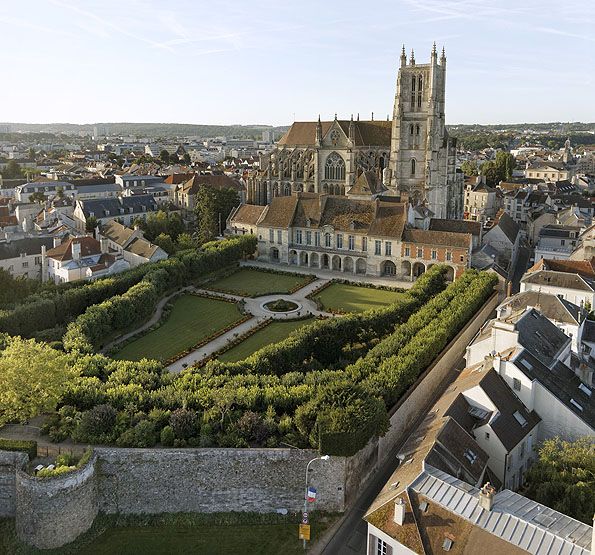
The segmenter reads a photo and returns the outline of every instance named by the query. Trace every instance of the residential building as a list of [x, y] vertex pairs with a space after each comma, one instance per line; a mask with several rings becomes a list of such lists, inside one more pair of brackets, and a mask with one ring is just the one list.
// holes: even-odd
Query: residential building
[[482, 241], [482, 245], [491, 247], [498, 255], [499, 259], [499, 265], [503, 267], [508, 273], [514, 265], [517, 257], [520, 240], [520, 229], [518, 224], [504, 211], [500, 210], [494, 219], [486, 223], [483, 228]]
[[9, 273], [12, 277], [19, 278], [40, 279], [42, 271], [42, 250], [53, 247], [54, 239], [48, 235], [41, 237], [28, 237], [10, 240], [4, 240], [0, 241], [0, 267]]
[[130, 263], [109, 253], [106, 241], [102, 244], [91, 236], [85, 236], [68, 239], [55, 247], [43, 253], [43, 279], [55, 282], [55, 284], [75, 281], [83, 279], [95, 279], [123, 271], [130, 268]]
[[233, 210], [228, 218], [226, 230], [228, 234], [235, 235], [243, 235], [247, 233], [256, 235], [257, 231], [257, 224], [265, 209], [265, 206], [257, 205], [241, 204]]
[[483, 228], [482, 223], [468, 220], [454, 220], [431, 218], [429, 226], [429, 231], [436, 231], [454, 233], [464, 233], [472, 235], [472, 248], [474, 250], [481, 245]]
[[575, 173], [575, 167], [563, 161], [546, 161], [536, 160], [528, 162], [524, 175], [528, 178], [536, 178], [554, 182], [566, 180], [572, 180]]
[[587, 308], [595, 306], [595, 278], [581, 275], [575, 273], [547, 270], [535, 270], [531, 269], [521, 278], [520, 285], [520, 291], [536, 291], [560, 296], [572, 303], [581, 307]]
[[480, 176], [476, 178], [472, 178], [465, 184], [464, 197], [464, 212], [463, 216], [465, 220], [477, 221], [483, 223], [490, 219], [495, 217], [499, 209], [498, 203], [497, 190], [488, 186], [485, 182], [485, 177]]
[[115, 198], [98, 199], [90, 200], [77, 200], [75, 205], [74, 216], [78, 230], [85, 231], [87, 224], [88, 218], [94, 218], [95, 224], [103, 224], [113, 220], [119, 220], [125, 225], [131, 225], [138, 218], [146, 219], [148, 214], [158, 211], [160, 207], [152, 195], [142, 195], [126, 196]]
[[571, 226], [555, 224], [548, 224], [541, 227], [537, 244], [535, 248], [535, 263], [544, 258], [551, 259], [568, 259], [578, 244], [581, 228], [577, 226]]
[[237, 192], [241, 204], [245, 202], [245, 188], [242, 182], [223, 174], [216, 175], [210, 174], [193, 174], [189, 179], [182, 183], [177, 185], [173, 194], [173, 201], [176, 207], [180, 208], [184, 216], [191, 219], [194, 211], [196, 195], [201, 187], [220, 189], [232, 189]]
[[145, 263], [167, 259], [168, 255], [163, 249], [144, 238], [143, 231], [137, 227], [133, 229], [125, 226], [114, 220], [111, 220], [96, 229], [95, 236], [98, 241], [107, 241], [108, 253], [119, 255], [132, 267]]

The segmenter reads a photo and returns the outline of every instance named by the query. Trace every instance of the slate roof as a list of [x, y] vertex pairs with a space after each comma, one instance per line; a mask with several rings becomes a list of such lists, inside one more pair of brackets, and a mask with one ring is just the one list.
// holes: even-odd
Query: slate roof
[[558, 271], [542, 270], [527, 272], [520, 281], [534, 285], [549, 286], [592, 292], [595, 291], [595, 283], [592, 278], [572, 273]]
[[472, 242], [472, 238], [471, 234], [465, 233], [460, 233], [414, 229], [406, 229], [403, 234], [403, 241], [421, 244], [440, 246], [448, 246], [466, 248], [471, 248]]
[[125, 250], [132, 253], [144, 258], [150, 259], [160, 250], [162, 250], [158, 246], [143, 238], [139, 238], [137, 237], [131, 241], [131, 243], [127, 246]]
[[[376, 121], [354, 121], [355, 131], [355, 146], [379, 146], [390, 147], [391, 141], [392, 121], [387, 121], [380, 120]], [[283, 146], [314, 146], [316, 142], [316, 129], [318, 122], [313, 121], [309, 122], [294, 122], [284, 136], [278, 141], [278, 145]], [[350, 120], [336, 120], [339, 126], [347, 137], [348, 136]], [[334, 121], [323, 121], [321, 123], [323, 139], [334, 124]]]
[[508, 306], [515, 312], [529, 307], [533, 307], [540, 312], [547, 318], [554, 321], [574, 325], [578, 325], [582, 320], [580, 307], [559, 296], [536, 291], [523, 291], [505, 300], [498, 309]]
[[[556, 224], [546, 224], [540, 229], [539, 233], [539, 237], [554, 237], [567, 238], [571, 237], [578, 238], [579, 233], [581, 228], [577, 226], [573, 226]], [[574, 236], [570, 235], [574, 233]]]
[[534, 309], [527, 310], [516, 322], [515, 328], [518, 332], [518, 342], [529, 351], [546, 366], [550, 366], [554, 358], [569, 341], [570, 343], [570, 338], [561, 330], [538, 311]]
[[22, 254], [32, 255], [41, 254], [41, 247], [45, 246], [47, 250], [53, 248], [53, 237], [33, 237], [31, 238], [26, 238], [0, 242], [0, 260], [5, 260], [13, 258], [17, 258]]
[[125, 246], [128, 241], [133, 234], [134, 230], [114, 220], [111, 220], [101, 226], [100, 232], [102, 236], [107, 238], [121, 246]]
[[[529, 412], [496, 371], [490, 369], [481, 381], [479, 385], [497, 408], [497, 412], [488, 422], [494, 432], [508, 451], [516, 447], [541, 420], [535, 411]], [[515, 412], [520, 413], [528, 424], [522, 426], [513, 416]]]
[[496, 216], [494, 220], [493, 226], [490, 230], [498, 226], [502, 231], [510, 242], [510, 243], [514, 244], [520, 229], [518, 224], [505, 212], [501, 209]]
[[434, 231], [461, 233], [467, 233], [479, 237], [481, 233], [481, 222], [477, 222], [468, 220], [456, 220], [432, 218], [430, 221], [429, 230]]
[[124, 197], [79, 200], [80, 205], [86, 217], [90, 217], [91, 211], [97, 219], [112, 216], [117, 217], [121, 215], [120, 209], [123, 208], [126, 214], [137, 214], [137, 213], [157, 211], [159, 208], [157, 203], [152, 195], [136, 195]]
[[[595, 396], [592, 390], [583, 384], [578, 376], [565, 364], [558, 362], [550, 368], [545, 365], [526, 349], [524, 349], [513, 358], [514, 365], [531, 379], [536, 380], [571, 411], [584, 421], [588, 425], [595, 430]], [[590, 395], [585, 391], [592, 391]]]

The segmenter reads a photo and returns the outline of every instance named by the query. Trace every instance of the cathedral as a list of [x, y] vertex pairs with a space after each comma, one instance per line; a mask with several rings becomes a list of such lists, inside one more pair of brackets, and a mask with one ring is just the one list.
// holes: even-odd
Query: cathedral
[[277, 196], [288, 196], [300, 192], [346, 196], [352, 198], [407, 197], [411, 204], [428, 208], [436, 218], [460, 219], [463, 212], [463, 175], [456, 171], [456, 139], [449, 137], [445, 124], [445, 96], [446, 58], [444, 48], [439, 59], [434, 43], [428, 64], [416, 64], [414, 52], [407, 58], [404, 47], [400, 57], [392, 121], [354, 119], [325, 121], [295, 122], [270, 154], [261, 158], [260, 169], [247, 178], [247, 202], [251, 204], [268, 205]]

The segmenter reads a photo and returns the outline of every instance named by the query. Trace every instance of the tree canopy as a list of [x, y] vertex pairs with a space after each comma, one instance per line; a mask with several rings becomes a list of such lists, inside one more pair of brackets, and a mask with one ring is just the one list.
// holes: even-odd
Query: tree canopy
[[595, 507], [595, 444], [592, 438], [585, 437], [573, 442], [564, 441], [558, 437], [544, 441], [539, 451], [539, 459], [529, 470], [526, 476], [526, 482], [523, 494], [538, 502], [586, 523], [591, 525]]
[[195, 212], [197, 219], [197, 234], [200, 242], [204, 243], [212, 240], [221, 233], [226, 224], [226, 221], [233, 208], [239, 205], [240, 201], [238, 194], [234, 189], [229, 188], [221, 189], [217, 189], [209, 187], [201, 186], [198, 190], [195, 201]]
[[17, 336], [5, 338], [5, 349], [0, 352], [0, 406], [0, 426], [12, 421], [25, 421], [42, 413], [54, 410], [66, 387], [77, 374], [68, 362], [68, 357], [44, 343], [39, 343], [31, 339], [27, 340]]

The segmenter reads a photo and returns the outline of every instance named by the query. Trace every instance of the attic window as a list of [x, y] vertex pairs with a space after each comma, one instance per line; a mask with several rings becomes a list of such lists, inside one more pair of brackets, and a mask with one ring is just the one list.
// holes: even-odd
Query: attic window
[[527, 425], [527, 421], [524, 417], [519, 411], [515, 411], [513, 414], [514, 417], [521, 426], [521, 427], [525, 427]]
[[578, 387], [578, 388], [588, 396], [591, 397], [592, 393], [592, 391], [588, 386], [583, 383], [580, 383]]
[[474, 452], [469, 449], [466, 449], [464, 455], [467, 460], [473, 465], [477, 458], [477, 456]]
[[446, 551], [450, 551], [453, 545], [453, 541], [449, 538], [445, 538], [443, 543], [442, 546], [443, 550]]
[[421, 501], [423, 502], [419, 505], [419, 509], [423, 512], [426, 512], [428, 509], [429, 505], [427, 501]]
[[474, 406], [470, 406], [468, 410], [468, 412], [470, 415], [479, 419], [483, 419], [486, 418], [489, 413], [489, 412], [481, 408]]
[[582, 406], [577, 402], [573, 399], [571, 399], [570, 402], [572, 405], [582, 412], [584, 410]]
[[522, 359], [520, 362], [524, 367], [532, 371], [533, 367], [530, 361], [526, 359]]

